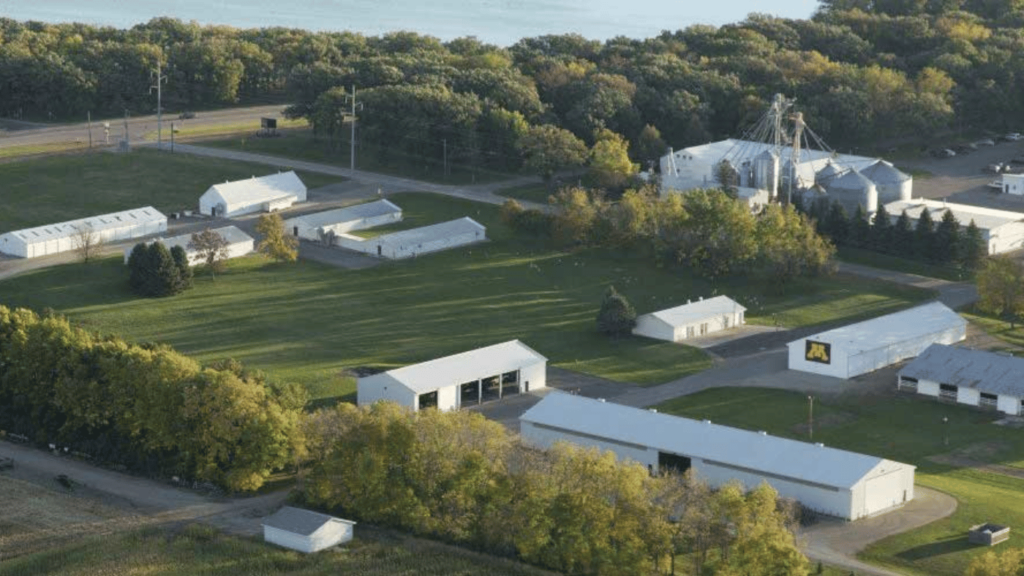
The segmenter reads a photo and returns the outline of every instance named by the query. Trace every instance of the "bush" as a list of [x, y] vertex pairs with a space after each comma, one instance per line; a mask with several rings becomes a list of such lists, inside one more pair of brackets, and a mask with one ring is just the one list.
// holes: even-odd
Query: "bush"
[[188, 264], [187, 255], [181, 247], [176, 247], [170, 251], [160, 242], [154, 242], [148, 245], [144, 243], [135, 244], [128, 261], [130, 287], [134, 293], [147, 297], [160, 297], [178, 294], [192, 286], [192, 272]]
[[625, 297], [618, 293], [612, 285], [606, 292], [602, 305], [597, 317], [597, 326], [599, 331], [610, 336], [621, 336], [628, 335], [636, 325], [636, 314], [635, 310]]

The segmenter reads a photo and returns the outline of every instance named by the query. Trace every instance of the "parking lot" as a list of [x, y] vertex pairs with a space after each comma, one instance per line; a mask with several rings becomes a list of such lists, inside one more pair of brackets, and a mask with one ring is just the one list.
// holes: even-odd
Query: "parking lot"
[[[929, 156], [897, 163], [898, 168], [918, 173], [927, 173], [931, 176], [916, 175], [914, 179], [913, 196], [934, 199], [946, 199], [950, 201], [1006, 210], [1024, 212], [1024, 197], [1004, 194], [998, 190], [987, 186], [990, 182], [1001, 179], [1001, 175], [985, 171], [986, 167], [995, 163], [1008, 163], [1012, 158], [1024, 154], [1024, 140], [1012, 142], [998, 142], [993, 146], [978, 146], [977, 150], [947, 158], [936, 158]], [[1014, 168], [1024, 170], [1024, 164], [1013, 164]]]

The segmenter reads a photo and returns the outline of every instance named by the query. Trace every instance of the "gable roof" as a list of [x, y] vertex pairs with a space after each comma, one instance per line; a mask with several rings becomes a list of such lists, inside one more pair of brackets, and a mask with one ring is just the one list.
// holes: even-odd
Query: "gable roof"
[[431, 225], [392, 233], [379, 236], [373, 239], [374, 242], [397, 246], [404, 246], [415, 245], [441, 238], [446, 238], [470, 232], [486, 232], [486, 228], [468, 216], [458, 219]]
[[262, 202], [291, 195], [297, 195], [301, 199], [305, 198], [306, 188], [294, 171], [285, 172], [212, 185], [207, 192], [216, 191], [228, 204], [248, 204]]
[[355, 522], [334, 517], [329, 515], [292, 507], [285, 506], [273, 514], [263, 520], [262, 525], [306, 536], [311, 535], [327, 523], [334, 521], [355, 525]]
[[654, 317], [674, 327], [682, 326], [712, 317], [720, 316], [746, 310], [747, 309], [727, 296], [720, 295], [708, 299], [704, 299], [667, 309], [650, 313], [645, 315]]
[[979, 228], [990, 230], [1009, 223], [1024, 221], [1024, 214], [1009, 211], [964, 204], [951, 203], [943, 201], [919, 198], [909, 200], [892, 202], [885, 205], [887, 212], [893, 217], [898, 217], [902, 212], [906, 211], [909, 218], [917, 220], [926, 207], [929, 211], [930, 215], [935, 222], [940, 221], [946, 211], [950, 211], [962, 226], [968, 226], [972, 219]]
[[814, 340], [844, 346], [850, 353], [876, 349], [917, 337], [935, 333], [957, 326], [966, 326], [966, 320], [940, 302], [936, 301], [898, 312], [808, 336], [786, 344], [791, 347], [795, 346], [802, 347], [805, 340]]
[[[226, 240], [229, 245], [245, 242], [251, 242], [255, 240], [246, 233], [234, 225], [212, 229], [211, 231], [216, 233]], [[165, 245], [169, 250], [175, 246], [180, 246], [187, 251], [190, 251], [188, 246], [191, 241], [192, 234], [182, 234], [182, 235], [166, 238], [156, 239]]]
[[837, 488], [851, 489], [866, 475], [880, 465], [899, 467], [913, 467], [886, 459], [765, 434], [651, 411], [559, 392], [552, 392], [521, 416], [519, 420], [617, 441], [630, 443], [662, 451], [797, 480]]
[[489, 346], [391, 370], [384, 373], [407, 388], [419, 394], [436, 390], [439, 384], [460, 383], [475, 380], [483, 375], [496, 375], [506, 373], [537, 362], [546, 362], [548, 359], [517, 339]]
[[933, 344], [901, 370], [900, 375], [974, 389], [988, 393], [1024, 397], [1024, 359], [991, 352], [937, 344]]
[[78, 233], [81, 226], [89, 226], [97, 233], [104, 230], [118, 228], [129, 225], [166, 222], [167, 217], [151, 206], [128, 210], [53, 224], [13, 231], [6, 233], [29, 243], [42, 242], [55, 239], [71, 237]]
[[900, 184], [912, 179], [911, 176], [897, 169], [890, 163], [883, 160], [879, 160], [867, 168], [860, 170], [861, 174], [877, 184], [887, 185]]
[[334, 225], [347, 222], [402, 212], [401, 208], [387, 200], [376, 201], [358, 204], [342, 208], [303, 215], [292, 219], [314, 228]]

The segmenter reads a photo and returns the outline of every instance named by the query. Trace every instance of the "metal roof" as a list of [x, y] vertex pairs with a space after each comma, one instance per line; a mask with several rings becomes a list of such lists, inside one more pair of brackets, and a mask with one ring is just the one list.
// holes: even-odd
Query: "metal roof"
[[514, 371], [524, 366], [547, 361], [545, 357], [517, 339], [392, 370], [385, 373], [404, 386], [418, 394], [436, 390], [439, 386], [439, 380], [444, 385], [474, 381], [483, 374], [496, 375]]
[[973, 220], [979, 229], [992, 230], [1007, 224], [1024, 221], [1024, 214], [1014, 212], [963, 204], [950, 203], [945, 201], [918, 198], [910, 200], [892, 202], [885, 205], [887, 212], [894, 217], [898, 217], [905, 210], [909, 218], [917, 220], [926, 207], [929, 211], [932, 218], [936, 223], [941, 220], [946, 211], [950, 211], [962, 226], [967, 226]]
[[[746, 160], [751, 160], [760, 154], [773, 148], [773, 144], [736, 139], [724, 140], [673, 151], [671, 155], [679, 162], [689, 159], [712, 165], [726, 158], [730, 159], [735, 166]], [[875, 162], [877, 158], [872, 158], [847, 154], [842, 154], [802, 147], [798, 164], [811, 166], [816, 173], [831, 161], [856, 169], [866, 167]], [[781, 158], [792, 158], [792, 148], [784, 145], [781, 149]]]
[[326, 524], [335, 521], [352, 525], [356, 524], [355, 522], [334, 517], [329, 515], [292, 507], [285, 506], [273, 514], [263, 520], [262, 525], [306, 536], [311, 535]]
[[420, 244], [437, 239], [455, 236], [469, 232], [485, 232], [487, 228], [468, 217], [464, 217], [459, 219], [418, 228], [401, 231], [372, 238], [374, 242], [401, 247]]
[[833, 188], [845, 190], [864, 190], [875, 187], [874, 183], [869, 179], [856, 171], [850, 170], [841, 176], [837, 177], [827, 184], [827, 188], [831, 189]]
[[[252, 242], [253, 238], [235, 226], [227, 226], [219, 228], [211, 230], [218, 234], [226, 240], [230, 245], [245, 242]], [[180, 246], [187, 251], [189, 251], [188, 245], [191, 241], [192, 234], [184, 234], [178, 236], [156, 239], [160, 242], [169, 250], [175, 246]]]
[[911, 176], [897, 169], [892, 164], [879, 159], [878, 161], [871, 165], [860, 170], [861, 174], [877, 184], [901, 184], [913, 178]]
[[229, 204], [247, 204], [263, 202], [291, 195], [305, 197], [306, 187], [293, 170], [286, 172], [267, 175], [213, 185], [207, 192], [215, 191]]
[[891, 463], [894, 468], [913, 466], [876, 457], [741, 429], [651, 411], [559, 392], [552, 392], [521, 416], [520, 420], [621, 442], [631, 443], [662, 451], [832, 487], [848, 489], [881, 464]]
[[953, 327], [966, 325], [966, 320], [940, 302], [937, 301], [880, 317], [816, 334], [788, 343], [788, 346], [804, 346], [804, 341], [808, 339], [842, 346], [851, 354], [861, 351], [873, 350], [922, 336], [939, 332]]
[[387, 200], [379, 200], [371, 202], [359, 204], [338, 209], [308, 214], [291, 219], [295, 221], [300, 221], [309, 226], [315, 228], [323, 226], [331, 226], [347, 222], [402, 212], [401, 208]]
[[825, 166], [816, 172], [816, 178], [829, 179], [843, 173], [847, 170], [829, 160]]
[[127, 225], [142, 224], [166, 221], [166, 216], [161, 213], [151, 206], [85, 218], [76, 220], [13, 231], [8, 233], [29, 243], [43, 242], [63, 238], [71, 237], [78, 233], [81, 226], [89, 226], [96, 232], [108, 229], [120, 228]]
[[937, 344], [933, 344], [900, 371], [900, 375], [963, 387], [975, 389], [982, 392], [1020, 397], [1024, 397], [1024, 359], [991, 352]]
[[647, 314], [663, 321], [673, 327], [683, 326], [709, 318], [746, 310], [747, 309], [727, 296], [721, 295], [708, 299], [704, 299], [667, 309]]

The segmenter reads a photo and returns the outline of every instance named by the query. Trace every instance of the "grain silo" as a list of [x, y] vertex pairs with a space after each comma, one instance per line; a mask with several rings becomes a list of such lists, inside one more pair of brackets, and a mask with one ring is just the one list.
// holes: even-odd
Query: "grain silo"
[[871, 180], [876, 186], [879, 201], [885, 204], [897, 201], [909, 201], [912, 196], [912, 177], [895, 168], [892, 164], [883, 160], [879, 160], [870, 166], [861, 170], [861, 174]]
[[872, 214], [877, 210], [878, 196], [877, 188], [871, 180], [857, 172], [852, 170], [833, 180], [827, 187], [829, 198], [833, 201], [838, 201], [846, 210], [849, 215], [853, 215], [856, 211], [858, 205], [862, 206], [867, 214]]

